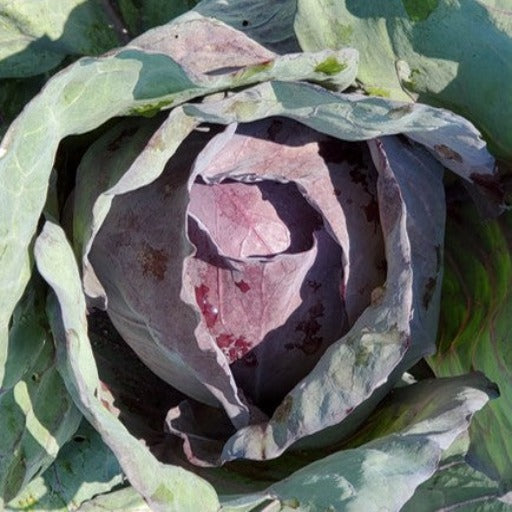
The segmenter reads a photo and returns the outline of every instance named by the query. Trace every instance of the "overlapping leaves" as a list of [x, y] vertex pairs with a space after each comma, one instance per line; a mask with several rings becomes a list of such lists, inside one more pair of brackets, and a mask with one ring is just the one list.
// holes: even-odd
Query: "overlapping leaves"
[[504, 101], [512, 92], [512, 12], [508, 0], [495, 0], [454, 2], [450, 0], [429, 1], [399, 0], [385, 2], [361, 1], [299, 0], [295, 27], [302, 49], [310, 51], [328, 48], [354, 47], [360, 51], [358, 78], [368, 94], [405, 100], [413, 98], [422, 102], [445, 107], [463, 115], [475, 123], [488, 139], [496, 155], [509, 160], [512, 156], [511, 101]]
[[[188, 100], [235, 87], [245, 87], [261, 81], [278, 80], [249, 89], [220, 103], [188, 105], [179, 113], [193, 125], [192, 117], [213, 122], [246, 121], [272, 115], [287, 115], [333, 136], [352, 128], [356, 139], [402, 132], [424, 144], [426, 132], [439, 129], [440, 140], [432, 142], [429, 149], [449, 167], [466, 175], [490, 173], [492, 163], [473, 127], [448, 113], [372, 99], [347, 99], [314, 86], [283, 81], [306, 79], [341, 89], [350, 84], [355, 72], [355, 53], [325, 51], [321, 53], [280, 57], [272, 55], [272, 65], [263, 59], [248, 62], [234, 71], [214, 76], [168, 55], [165, 41], [182, 34], [180, 25], [163, 28], [164, 39], [155, 31], [105, 58], [82, 60], [55, 77], [14, 123], [0, 146], [0, 285], [0, 364], [2, 412], [20, 407], [22, 411], [8, 427], [0, 474], [5, 497], [12, 498], [25, 483], [46, 467], [76, 428], [79, 418], [55, 369], [52, 347], [45, 329], [41, 295], [36, 306], [29, 288], [11, 323], [10, 318], [31, 274], [31, 243], [47, 193], [48, 179], [60, 140], [70, 134], [92, 130], [110, 118], [124, 114], [153, 114], [163, 107], [173, 107]], [[71, 396], [115, 455], [131, 483], [154, 510], [217, 510], [222, 502], [225, 511], [250, 510], [263, 504], [281, 511], [299, 507], [311, 511], [333, 507], [337, 510], [369, 509], [379, 502], [397, 510], [411, 497], [416, 487], [434, 473], [445, 449], [464, 430], [471, 415], [483, 405], [492, 391], [480, 375], [439, 383], [447, 400], [424, 412], [423, 417], [409, 421], [408, 414], [386, 431], [375, 430], [371, 437], [384, 436], [363, 446], [336, 453], [296, 472], [262, 492], [238, 498], [217, 494], [208, 482], [176, 466], [161, 464], [126, 428], [109, 408], [99, 381], [87, 334], [85, 308], [78, 271], [70, 248], [61, 230], [49, 222], [38, 239], [36, 253], [38, 268], [54, 291], [47, 308], [57, 344], [59, 369]], [[98, 496], [81, 509], [141, 507], [140, 497], [129, 488]], [[82, 501], [122, 481], [115, 463], [104, 483], [94, 482], [89, 491], [78, 496], [68, 489], [57, 489], [58, 499]], [[294, 45], [290, 29], [272, 41], [272, 30], [255, 31], [263, 42], [275, 43], [276, 52]], [[61, 485], [48, 475], [35, 480], [33, 491], [42, 495]], [[426, 391], [420, 385], [394, 395], [398, 403], [410, 393], [419, 400]], [[291, 15], [284, 2], [276, 9], [285, 28]], [[55, 408], [37, 406], [51, 394], [60, 397]], [[135, 2], [120, 2], [135, 24]], [[201, 17], [184, 18], [184, 23], [205, 25]], [[30, 489], [20, 502], [16, 506], [31, 506]], [[449, 134], [455, 149], [443, 145]], [[63, 57], [48, 56], [54, 65]], [[69, 479], [71, 487], [84, 476]], [[465, 170], [460, 160], [470, 163], [470, 171]], [[231, 28], [232, 39], [242, 37]], [[223, 26], [209, 22], [213, 31]], [[66, 468], [65, 460], [55, 471]], [[480, 452], [477, 459], [489, 461]], [[15, 416], [2, 416], [7, 421]]]

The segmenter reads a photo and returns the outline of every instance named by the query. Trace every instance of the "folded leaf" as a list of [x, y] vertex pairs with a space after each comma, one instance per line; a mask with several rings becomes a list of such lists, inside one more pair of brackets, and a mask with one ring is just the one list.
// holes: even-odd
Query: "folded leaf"
[[[370, 419], [370, 427], [361, 435], [358, 443], [366, 437], [373, 437], [378, 431], [382, 437], [354, 448], [348, 448], [312, 463], [288, 477], [267, 488], [266, 492], [223, 503], [222, 511], [233, 512], [240, 510], [259, 510], [256, 506], [267, 498], [269, 510], [282, 510], [297, 509], [318, 512], [331, 509], [338, 511], [378, 511], [385, 507], [390, 510], [399, 510], [412, 496], [416, 488], [436, 471], [444, 450], [448, 449], [457, 438], [467, 430], [472, 415], [484, 406], [489, 398], [497, 395], [495, 389], [480, 373], [453, 379], [443, 379], [426, 381], [396, 390]], [[418, 403], [428, 404], [428, 408], [422, 408]], [[276, 501], [273, 509], [270, 503], [272, 499]], [[249, 507], [252, 498], [254, 508]]]
[[471, 123], [450, 111], [421, 104], [410, 104], [354, 94], [340, 94], [306, 83], [273, 81], [261, 84], [218, 102], [186, 105], [184, 109], [186, 113], [211, 123], [249, 122], [272, 116], [284, 116], [298, 121], [320, 132], [349, 141], [370, 139], [376, 137], [401, 133], [427, 147], [444, 166], [472, 182], [485, 181], [496, 181], [494, 161], [479, 133]]
[[152, 509], [158, 511], [217, 511], [218, 505], [216, 493], [208, 483], [195, 475], [178, 467], [162, 464], [156, 460], [145, 446], [133, 437], [102, 401], [102, 393], [97, 371], [87, 333], [85, 298], [82, 291], [78, 270], [72, 251], [61, 228], [51, 223], [46, 223], [36, 242], [35, 248], [36, 262], [40, 272], [54, 290], [55, 295], [50, 297], [48, 311], [51, 325], [56, 339], [58, 364], [68, 390], [86, 418], [100, 434], [103, 440], [115, 455], [128, 479], [141, 494]]

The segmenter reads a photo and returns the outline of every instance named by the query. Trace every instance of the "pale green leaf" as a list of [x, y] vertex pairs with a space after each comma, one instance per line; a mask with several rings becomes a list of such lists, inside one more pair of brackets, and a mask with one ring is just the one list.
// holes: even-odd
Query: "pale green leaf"
[[97, 55], [106, 51], [127, 41], [116, 22], [114, 13], [106, 7], [107, 2], [84, 0], [28, 0], [18, 1], [0, 0], [0, 78], [33, 76], [55, 68], [66, 56]]
[[56, 460], [50, 468], [30, 482], [7, 506], [7, 511], [26, 510], [36, 510], [40, 512], [66, 512], [71, 509], [75, 510], [80, 504], [98, 494], [106, 492], [123, 483], [124, 479], [121, 469], [115, 457], [102, 441], [100, 435], [84, 420], [81, 426], [70, 441], [63, 446]]
[[512, 12], [509, 0], [468, 0], [463, 2], [448, 0], [392, 0], [384, 2], [366, 1], [299, 0], [295, 27], [302, 49], [315, 52], [325, 48], [337, 49], [349, 46], [359, 50], [361, 59], [358, 78], [366, 92], [373, 95], [406, 100], [412, 97], [422, 102], [451, 109], [473, 121], [486, 137], [497, 156], [507, 159], [512, 158], [512, 102], [503, 100], [512, 95]]

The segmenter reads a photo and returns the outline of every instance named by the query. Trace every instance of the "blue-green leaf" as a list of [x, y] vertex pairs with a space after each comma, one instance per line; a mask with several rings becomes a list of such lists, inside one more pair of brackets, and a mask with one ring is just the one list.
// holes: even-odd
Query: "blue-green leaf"
[[[222, 510], [228, 512], [260, 510], [257, 506], [267, 498], [269, 510], [281, 511], [297, 509], [312, 512], [318, 512], [328, 510], [358, 512], [362, 510], [371, 512], [385, 509], [398, 511], [411, 497], [418, 486], [432, 476], [437, 469], [443, 454], [467, 429], [471, 416], [485, 404], [488, 398], [496, 395], [495, 389], [480, 373], [457, 378], [426, 381], [396, 390], [370, 418], [370, 426], [366, 432], [351, 442], [356, 447], [344, 449], [308, 465], [284, 479], [270, 486], [265, 492], [225, 502]], [[360, 446], [366, 436], [372, 438], [375, 434], [383, 436]]]

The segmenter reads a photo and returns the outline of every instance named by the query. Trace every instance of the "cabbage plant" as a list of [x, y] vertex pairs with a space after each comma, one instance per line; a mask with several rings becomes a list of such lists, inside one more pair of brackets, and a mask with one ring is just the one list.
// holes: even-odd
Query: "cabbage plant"
[[[11, 125], [0, 146], [1, 199], [0, 228], [1, 401], [0, 486], [4, 502], [11, 508], [101, 510], [213, 511], [302, 510], [400, 510], [448, 460], [464, 461], [470, 417], [498, 393], [495, 386], [480, 373], [416, 381], [412, 367], [435, 350], [443, 271], [446, 206], [443, 181], [445, 171], [462, 179], [475, 196], [482, 196], [496, 180], [495, 163], [477, 129], [462, 117], [445, 109], [360, 94], [351, 90], [358, 70], [358, 52], [351, 48], [285, 53], [283, 43], [263, 45], [228, 24], [192, 11], [98, 58], [85, 57], [56, 74]], [[62, 149], [78, 134], [83, 134], [70, 194], [59, 171]], [[501, 493], [477, 471], [478, 477], [497, 496]]]

